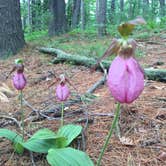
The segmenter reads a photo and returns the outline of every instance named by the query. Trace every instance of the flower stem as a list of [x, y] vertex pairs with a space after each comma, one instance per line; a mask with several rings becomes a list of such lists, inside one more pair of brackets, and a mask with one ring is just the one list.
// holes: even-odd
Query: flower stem
[[113, 122], [109, 131], [109, 134], [108, 134], [103, 147], [100, 154], [98, 159], [97, 164], [96, 166], [100, 166], [101, 160], [103, 156], [107, 146], [112, 135], [114, 129], [116, 126], [118, 118], [119, 120], [120, 108], [120, 104], [119, 102], [116, 109], [116, 113], [114, 117]]
[[63, 126], [64, 118], [63, 119], [64, 113], [64, 102], [62, 102], [61, 105], [61, 128]]
[[20, 90], [20, 103], [21, 115], [21, 119], [22, 133], [22, 137], [24, 141], [24, 116], [23, 103], [23, 92], [24, 91]]

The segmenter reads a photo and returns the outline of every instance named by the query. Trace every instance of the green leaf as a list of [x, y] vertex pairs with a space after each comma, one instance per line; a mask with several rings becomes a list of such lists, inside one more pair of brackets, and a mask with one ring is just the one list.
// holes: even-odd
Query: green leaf
[[4, 137], [8, 139], [9, 140], [14, 143], [14, 149], [18, 154], [22, 154], [24, 150], [24, 146], [23, 148], [22, 143], [23, 140], [21, 136], [14, 132], [10, 130], [6, 129], [0, 129], [0, 137]]
[[0, 129], [0, 137], [4, 137], [13, 142], [14, 143], [22, 142], [23, 138], [21, 136], [14, 132], [10, 130], [6, 129]]
[[24, 150], [24, 146], [23, 148], [22, 143], [15, 143], [14, 146], [14, 150], [19, 154], [23, 154]]
[[93, 162], [92, 161], [88, 156], [87, 154], [81, 151], [68, 147], [69, 148], [55, 149], [50, 149], [48, 152], [47, 159], [48, 163], [52, 166], [94, 166]]
[[57, 134], [50, 130], [46, 128], [42, 129], [41, 129], [36, 132], [30, 139], [54, 139], [58, 137]]
[[57, 135], [62, 136], [67, 138], [66, 146], [67, 146], [80, 134], [82, 130], [82, 126], [69, 124], [69, 125], [62, 126], [59, 130], [58, 129]]
[[33, 152], [42, 153], [47, 153], [50, 148], [54, 148], [56, 147], [55, 144], [55, 140], [53, 139], [49, 139], [51, 140], [47, 139], [48, 140], [41, 139], [29, 139], [29, 140], [21, 145], [25, 146], [23, 147]]
[[47, 153], [50, 148], [60, 148], [65, 146], [66, 145], [66, 141], [67, 141], [65, 137], [64, 136], [60, 136], [56, 134], [52, 131], [48, 129], [42, 129], [40, 130], [39, 130], [28, 140], [24, 143], [22, 145], [27, 149], [34, 152], [43, 153]]

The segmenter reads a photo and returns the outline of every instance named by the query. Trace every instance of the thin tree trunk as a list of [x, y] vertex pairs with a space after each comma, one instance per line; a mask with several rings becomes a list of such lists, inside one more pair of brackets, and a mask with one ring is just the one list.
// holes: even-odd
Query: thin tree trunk
[[98, 32], [98, 36], [101, 37], [105, 35], [106, 35], [106, 14], [107, 4], [107, 0], [97, 0], [96, 3], [96, 15]]
[[115, 10], [115, 0], [111, 0], [111, 6], [110, 17], [110, 21], [113, 25], [114, 22]]
[[81, 29], [84, 30], [85, 28], [86, 23], [85, 16], [85, 4], [84, 0], [81, 0]]
[[[26, 25], [26, 20], [27, 18], [25, 14], [23, 13], [22, 26], [25, 31]], [[27, 5], [26, 4], [25, 0], [23, 0], [23, 6]]]
[[34, 31], [36, 26], [36, 5], [35, 0], [31, 0], [31, 6], [30, 4], [31, 8], [31, 25], [32, 31]]
[[120, 9], [123, 13], [124, 9], [124, 0], [120, 0]]
[[161, 16], [165, 16], [165, 9], [166, 11], [165, 7], [166, 9], [165, 0], [159, 0], [160, 4], [160, 14]]
[[72, 18], [72, 28], [76, 28], [78, 26], [80, 15], [80, 10], [81, 0], [74, 0], [74, 4]]
[[31, 22], [32, 24], [31, 17], [31, 0], [28, 0], [28, 26], [31, 27]]
[[143, 6], [142, 4], [143, 8], [142, 7], [143, 11], [143, 14], [144, 18], [148, 18], [147, 17], [149, 13], [149, 0], [143, 0]]
[[124, 10], [124, 0], [120, 0], [120, 22], [122, 22], [124, 14], [123, 12]]

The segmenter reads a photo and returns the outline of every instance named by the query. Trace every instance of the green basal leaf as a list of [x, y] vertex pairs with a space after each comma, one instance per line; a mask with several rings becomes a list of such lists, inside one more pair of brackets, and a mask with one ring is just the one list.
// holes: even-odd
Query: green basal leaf
[[62, 126], [59, 130], [58, 129], [57, 135], [65, 137], [67, 139], [66, 146], [67, 146], [80, 134], [82, 130], [82, 126], [69, 124], [69, 125]]
[[10, 130], [6, 129], [0, 129], [0, 137], [2, 137], [6, 138], [14, 143], [22, 142], [23, 138], [21, 136], [14, 132]]
[[41, 129], [36, 132], [30, 139], [54, 139], [58, 137], [57, 134], [50, 130], [46, 128], [42, 129]]
[[22, 143], [15, 143], [14, 146], [14, 151], [15, 149], [16, 153], [21, 154], [23, 154], [24, 150], [24, 146], [23, 148]]
[[23, 140], [21, 136], [14, 132], [10, 130], [6, 129], [0, 129], [0, 137], [2, 137], [6, 138], [12, 142], [14, 143], [14, 149], [18, 154], [22, 154], [24, 150], [24, 146], [23, 148], [22, 143]]
[[65, 146], [66, 144], [67, 139], [63, 136], [60, 136], [56, 134], [52, 131], [48, 129], [45, 128], [45, 129], [38, 130], [31, 138], [24, 143], [23, 144], [24, 147], [29, 150], [34, 152], [43, 153], [47, 153], [50, 148], [60, 148]]
[[47, 139], [48, 140], [40, 139], [29, 139], [27, 142], [23, 143], [24, 148], [25, 148], [33, 152], [42, 153], [48, 153], [48, 150], [51, 148], [56, 148], [55, 141], [54, 139], [49, 139], [51, 140]]
[[48, 163], [52, 166], [94, 166], [93, 162], [92, 161], [88, 156], [87, 154], [81, 151], [68, 147], [69, 148], [54, 149], [50, 149], [48, 152], [47, 159]]

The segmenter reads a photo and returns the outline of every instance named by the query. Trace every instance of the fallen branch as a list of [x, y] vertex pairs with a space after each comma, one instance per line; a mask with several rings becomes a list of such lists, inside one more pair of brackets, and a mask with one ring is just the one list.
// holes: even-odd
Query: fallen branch
[[[56, 64], [62, 62], [67, 62], [71, 63], [75, 65], [82, 65], [87, 67], [91, 67], [95, 65], [96, 63], [96, 59], [84, 56], [68, 54], [61, 50], [53, 48], [48, 48], [42, 47], [37, 49], [39, 50], [39, 51], [43, 53], [54, 55], [55, 57], [52, 62], [52, 63]], [[109, 68], [110, 65], [110, 61], [102, 61], [102, 63], [104, 67], [105, 68]], [[97, 69], [100, 69], [101, 71], [101, 68], [99, 65]]]
[[[87, 57], [85, 56], [74, 55], [66, 53], [58, 49], [51, 48], [47, 48], [43, 47], [41, 48], [38, 49], [38, 50], [43, 53], [50, 54], [56, 56], [54, 60], [53, 59], [53, 63], [67, 62], [71, 63], [75, 65], [81, 65], [92, 68], [96, 63], [97, 62], [96, 59]], [[146, 68], [144, 69], [147, 79], [159, 81], [164, 82], [166, 82], [166, 70], [164, 69], [156, 69]], [[109, 67], [111, 62], [109, 61], [102, 61], [102, 64], [104, 68], [108, 70]], [[97, 70], [98, 69], [101, 69], [99, 70], [103, 71], [101, 67], [102, 66], [98, 66]]]
[[0, 118], [8, 119], [13, 121], [20, 129], [21, 127], [20, 122], [16, 121], [18, 120], [16, 119], [15, 118], [4, 115], [0, 115]]

